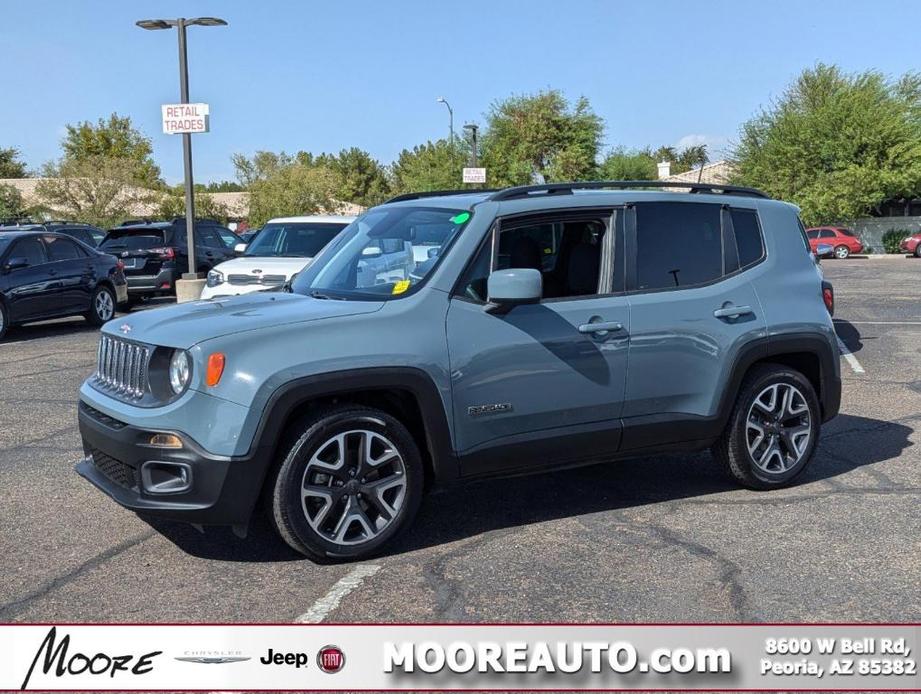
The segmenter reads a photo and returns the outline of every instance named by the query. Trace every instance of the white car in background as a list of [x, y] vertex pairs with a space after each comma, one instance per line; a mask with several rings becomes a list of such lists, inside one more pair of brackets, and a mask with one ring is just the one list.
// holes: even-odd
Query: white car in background
[[249, 245], [239, 244], [234, 250], [242, 252], [241, 256], [219, 264], [209, 271], [201, 299], [210, 299], [225, 296], [230, 296], [265, 290], [282, 285], [309, 264], [313, 257], [343, 229], [354, 220], [353, 216], [318, 215], [277, 218], [269, 221]]

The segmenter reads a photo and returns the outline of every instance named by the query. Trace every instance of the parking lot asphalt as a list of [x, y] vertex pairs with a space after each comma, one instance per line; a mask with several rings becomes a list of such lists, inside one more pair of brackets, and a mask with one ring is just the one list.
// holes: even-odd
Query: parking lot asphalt
[[823, 265], [837, 295], [836, 328], [851, 357], [842, 363], [844, 387], [841, 415], [825, 427], [815, 461], [794, 487], [765, 494], [739, 489], [729, 483], [707, 453], [649, 458], [530, 477], [474, 483], [428, 496], [412, 530], [392, 553], [359, 565], [318, 565], [292, 552], [259, 520], [243, 540], [224, 529], [199, 530], [180, 524], [148, 523], [110, 501], [72, 471], [81, 454], [75, 409], [77, 387], [94, 368], [97, 332], [80, 320], [67, 320], [16, 329], [0, 349], [0, 622], [289, 622], [293, 621], [362, 622], [651, 622], [860, 621], [921, 622], [921, 297], [918, 293], [921, 261], [902, 259], [825, 261]]

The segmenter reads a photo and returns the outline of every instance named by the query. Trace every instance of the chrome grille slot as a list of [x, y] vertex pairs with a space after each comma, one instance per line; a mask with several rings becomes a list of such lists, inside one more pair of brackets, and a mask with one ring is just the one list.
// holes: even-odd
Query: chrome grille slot
[[110, 391], [111, 394], [136, 400], [142, 398], [148, 390], [148, 368], [152, 351], [150, 347], [129, 342], [107, 335], [101, 335], [97, 354], [97, 369], [94, 379], [94, 384], [103, 391]]
[[236, 285], [263, 285], [272, 286], [282, 284], [286, 281], [285, 275], [272, 275], [274, 274], [259, 275], [229, 274], [227, 278], [228, 283]]

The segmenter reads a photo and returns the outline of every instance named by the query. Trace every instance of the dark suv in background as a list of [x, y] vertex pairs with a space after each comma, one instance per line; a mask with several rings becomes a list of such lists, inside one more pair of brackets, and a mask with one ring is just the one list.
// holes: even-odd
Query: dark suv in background
[[[99, 250], [113, 255], [122, 260], [129, 287], [129, 303], [145, 297], [175, 294], [175, 282], [188, 268], [188, 253], [185, 219], [177, 218], [170, 221], [147, 221], [131, 220], [109, 231], [99, 246]], [[234, 257], [234, 246], [242, 241], [234, 233], [214, 220], [200, 219], [194, 224], [196, 271], [205, 274], [215, 265]]]
[[97, 247], [106, 235], [104, 230], [89, 224], [71, 221], [49, 221], [40, 223], [20, 223], [14, 226], [0, 227], [0, 231], [43, 231], [62, 234], [72, 237], [93, 248]]

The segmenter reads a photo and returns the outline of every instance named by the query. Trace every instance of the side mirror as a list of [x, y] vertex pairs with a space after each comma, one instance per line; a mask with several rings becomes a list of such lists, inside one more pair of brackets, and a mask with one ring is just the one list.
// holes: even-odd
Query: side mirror
[[4, 271], [7, 272], [17, 269], [29, 267], [30, 265], [29, 260], [25, 257], [11, 257], [4, 266]]
[[819, 243], [816, 247], [816, 253], [817, 258], [824, 258], [831, 257], [834, 251], [834, 247], [830, 244], [824, 243]]
[[247, 247], [247, 243], [237, 243], [233, 249], [234, 253], [238, 255], [242, 255], [246, 251]]
[[381, 256], [383, 252], [381, 248], [377, 246], [368, 246], [362, 250], [361, 256], [366, 257], [377, 257]]
[[504, 312], [519, 304], [538, 303], [542, 296], [542, 275], [537, 269], [516, 268], [512, 269], [494, 271], [489, 275], [487, 283], [488, 299], [491, 305], [492, 312]]

